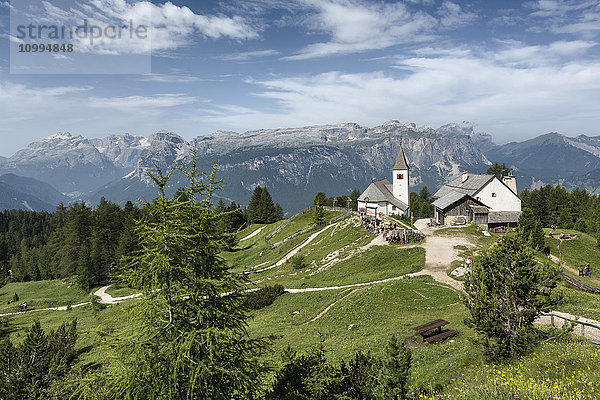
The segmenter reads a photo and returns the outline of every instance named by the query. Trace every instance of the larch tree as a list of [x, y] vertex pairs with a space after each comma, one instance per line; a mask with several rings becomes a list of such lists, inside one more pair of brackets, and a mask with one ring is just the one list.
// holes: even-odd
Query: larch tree
[[[220, 183], [215, 177], [217, 165], [208, 176], [197, 169], [197, 151], [193, 149], [191, 164], [173, 168], [164, 174], [159, 168], [149, 175], [158, 189], [158, 196], [154, 201], [145, 203], [145, 214], [136, 227], [141, 249], [131, 259], [127, 280], [129, 284], [142, 289], [144, 294], [135, 311], [141, 326], [138, 335], [124, 349], [122, 358], [111, 370], [103, 388], [103, 395], [107, 398], [140, 399], [213, 399], [252, 398], [260, 385], [262, 374], [268, 371], [260, 357], [270, 342], [263, 338], [251, 338], [247, 331], [248, 312], [244, 304], [246, 286], [243, 275], [232, 273], [219, 254], [226, 246], [226, 238], [217, 227], [212, 199]], [[187, 177], [187, 186], [180, 190], [184, 193], [170, 200], [164, 191], [175, 170]]]

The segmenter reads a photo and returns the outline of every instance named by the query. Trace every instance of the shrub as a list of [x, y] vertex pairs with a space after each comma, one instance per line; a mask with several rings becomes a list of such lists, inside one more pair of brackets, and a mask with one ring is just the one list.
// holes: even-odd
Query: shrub
[[267, 286], [263, 287], [258, 290], [251, 292], [247, 293], [244, 303], [248, 309], [257, 310], [261, 309], [270, 305], [274, 302], [276, 298], [283, 294], [285, 291], [284, 287], [280, 284], [277, 284], [273, 286]]
[[93, 295], [91, 298], [92, 309], [96, 311], [98, 311], [106, 308], [106, 305], [99, 302], [100, 298], [99, 296]]
[[300, 254], [297, 254], [288, 259], [288, 263], [295, 269], [302, 269], [308, 266], [308, 264], [306, 261], [304, 256]]
[[465, 287], [467, 295], [466, 305], [472, 315], [470, 321], [480, 336], [479, 342], [489, 357], [498, 360], [511, 358], [522, 354], [539, 342], [540, 333], [533, 325], [534, 320], [543, 312], [547, 312], [559, 303], [561, 296], [555, 290], [560, 279], [560, 270], [537, 263], [524, 237], [504, 237], [497, 245], [477, 259], [473, 266], [469, 283]]

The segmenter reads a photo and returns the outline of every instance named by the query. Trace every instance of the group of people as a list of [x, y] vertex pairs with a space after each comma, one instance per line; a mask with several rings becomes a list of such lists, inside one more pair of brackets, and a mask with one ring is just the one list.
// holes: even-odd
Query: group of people
[[590, 266], [588, 263], [585, 267], [582, 265], [581, 264], [578, 268], [579, 276], [581, 277], [588, 276], [586, 277], [591, 277], [592, 275], [591, 271]]
[[385, 223], [382, 219], [370, 217], [365, 216], [361, 215], [361, 221], [364, 227], [368, 230], [374, 235], [379, 235], [377, 234], [388, 232], [386, 231], [392, 230], [392, 231], [397, 229], [397, 223]]
[[23, 303], [19, 303], [18, 308], [20, 313], [21, 312], [27, 311], [28, 304], [26, 303], [28, 302], [21, 302]]

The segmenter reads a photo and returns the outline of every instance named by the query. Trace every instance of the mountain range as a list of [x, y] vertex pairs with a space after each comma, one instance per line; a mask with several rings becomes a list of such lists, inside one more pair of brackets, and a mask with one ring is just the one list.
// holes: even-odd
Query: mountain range
[[[373, 180], [389, 177], [398, 149], [402, 145], [409, 163], [412, 191], [427, 185], [431, 192], [462, 171], [483, 172], [495, 161], [505, 163], [513, 169], [520, 189], [537, 187], [547, 183], [559, 183], [571, 189], [580, 186], [597, 193], [600, 185], [600, 137], [567, 137], [553, 132], [530, 140], [497, 145], [489, 134], [475, 131], [473, 125], [467, 122], [448, 124], [437, 129], [389, 120], [382, 125], [370, 128], [351, 123], [295, 128], [260, 130], [242, 133], [218, 131], [211, 135], [198, 137], [188, 142], [173, 132], [160, 131], [147, 137], [129, 135], [112, 135], [99, 139], [89, 139], [68, 133], [59, 133], [33, 143], [6, 159], [0, 159], [0, 174], [11, 174], [10, 187], [25, 196], [34, 196], [46, 205], [35, 203], [32, 198], [20, 197], [13, 193], [10, 202], [0, 199], [0, 208], [38, 208], [81, 199], [94, 206], [102, 197], [120, 204], [139, 198], [151, 199], [156, 193], [147, 174], [156, 165], [164, 169], [172, 164], [189, 161], [193, 147], [198, 151], [200, 168], [208, 171], [217, 160], [219, 176], [225, 182], [218, 196], [246, 205], [254, 189], [258, 185], [268, 188], [274, 200], [280, 203], [286, 212], [293, 212], [311, 203], [317, 191], [323, 191], [328, 195], [346, 195], [355, 188], [362, 191]], [[50, 196], [48, 187], [32, 192], [32, 181], [19, 180], [19, 176], [33, 178], [57, 189]], [[171, 193], [181, 184], [181, 177], [174, 176]]]

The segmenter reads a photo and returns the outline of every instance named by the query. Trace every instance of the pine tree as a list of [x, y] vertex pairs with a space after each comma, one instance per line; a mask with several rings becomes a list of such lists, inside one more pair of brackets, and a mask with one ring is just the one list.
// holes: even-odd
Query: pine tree
[[316, 206], [314, 212], [313, 222], [319, 226], [324, 224], [325, 222], [325, 213], [323, 207], [319, 206]]
[[277, 208], [274, 204], [270, 194], [266, 188], [256, 187], [254, 191], [247, 209], [248, 223], [255, 223], [266, 224], [275, 222], [281, 218], [282, 214], [281, 207]]
[[539, 250], [544, 250], [545, 246], [544, 232], [540, 221], [535, 216], [531, 209], [525, 208], [519, 218], [517, 231], [519, 236], [523, 241], [525, 243], [534, 249]]
[[378, 384], [374, 391], [375, 397], [378, 400], [406, 399], [407, 386], [412, 357], [410, 349], [403, 343], [399, 343], [395, 335], [393, 335], [388, 342], [386, 347], [378, 380]]
[[499, 178], [501, 178], [504, 176], [508, 176], [511, 172], [509, 168], [504, 164], [506, 163], [499, 164], [498, 162], [494, 162], [494, 164], [487, 169], [486, 173], [495, 175]]
[[539, 341], [540, 333], [533, 325], [534, 320], [542, 313], [556, 306], [562, 297], [555, 290], [560, 279], [560, 271], [552, 266], [537, 263], [531, 250], [522, 237], [504, 237], [497, 244], [475, 261], [471, 271], [469, 284], [465, 285], [467, 296], [466, 304], [471, 314], [470, 320], [480, 337], [479, 343], [489, 358], [498, 360], [517, 356], [525, 352]]
[[249, 338], [247, 331], [248, 314], [243, 306], [245, 285], [244, 276], [232, 272], [219, 255], [226, 245], [223, 236], [216, 227], [212, 198], [219, 185], [215, 177], [217, 165], [208, 177], [197, 170], [197, 153], [194, 148], [192, 164], [178, 168], [187, 177], [186, 198], [169, 199], [164, 191], [174, 169], [165, 174], [159, 170], [149, 175], [158, 188], [158, 197], [152, 202], [146, 202], [146, 215], [136, 227], [141, 246], [126, 277], [129, 284], [143, 289], [145, 295], [136, 308], [141, 327], [138, 338], [124, 349], [122, 364], [113, 368], [104, 393], [107, 398], [168, 399], [225, 399], [250, 397], [260, 384], [260, 376], [267, 371], [259, 359], [266, 345], [265, 340]]
[[326, 204], [327, 200], [326, 194], [323, 192], [318, 192], [315, 197], [314, 199], [314, 203], [313, 204], [317, 206], [322, 206]]
[[264, 188], [257, 186], [254, 190], [249, 203], [247, 210], [249, 223], [259, 223], [261, 217], [259, 213], [259, 207], [262, 194]]
[[90, 251], [88, 247], [84, 245], [79, 248], [78, 264], [77, 269], [78, 284], [87, 292], [89, 292], [94, 282], [94, 278], [92, 274], [93, 265], [92, 264], [92, 260], [90, 256]]
[[43, 331], [39, 322], [33, 324], [22, 343], [13, 344], [8, 337], [0, 341], [0, 399], [12, 400], [31, 399], [67, 398], [68, 395], [54, 397], [54, 387], [62, 387], [59, 383], [71, 370], [76, 360], [77, 354], [75, 347], [77, 338], [76, 327], [76, 320], [71, 323], [63, 323], [58, 329], [47, 334]]
[[275, 221], [277, 221], [283, 219], [284, 215], [284, 213], [282, 207], [279, 203], [276, 203], [275, 206]]
[[266, 188], [263, 188], [261, 195], [259, 206], [259, 210], [260, 218], [261, 223], [266, 223], [266, 224], [274, 222], [277, 220], [276, 215], [276, 211], [270, 194]]
[[350, 207], [351, 209], [356, 210], [358, 207], [358, 198], [359, 198], [361, 193], [355, 188], [351, 193], [350, 196], [351, 200]]

